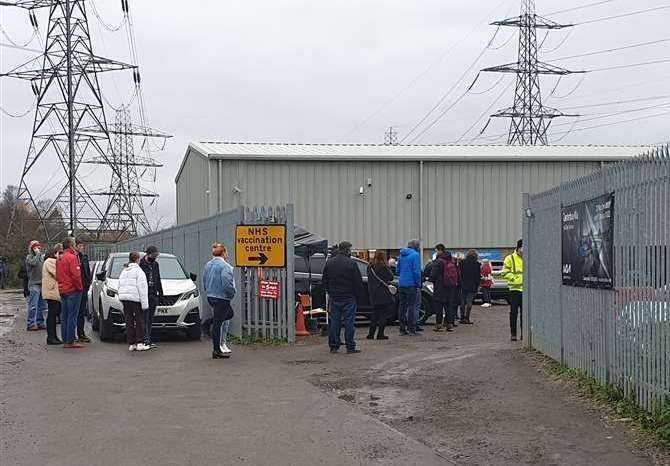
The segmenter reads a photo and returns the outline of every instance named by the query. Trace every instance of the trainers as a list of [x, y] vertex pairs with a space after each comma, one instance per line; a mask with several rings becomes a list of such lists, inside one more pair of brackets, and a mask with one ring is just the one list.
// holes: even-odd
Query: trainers
[[128, 349], [130, 353], [131, 352], [136, 351], [137, 349], [137, 345], [133, 344], [134, 345], [130, 345]]
[[334, 347], [332, 348], [330, 348], [330, 353], [333, 354], [338, 353], [339, 349]]
[[138, 343], [136, 346], [136, 351], [146, 351], [150, 349], [150, 346], [146, 345], [143, 343]]
[[79, 340], [77, 341], [85, 343], [89, 343], [92, 341], [88, 336], [84, 335], [83, 335], [77, 339]]
[[369, 334], [365, 337], [367, 338], [365, 339], [372, 340], [375, 338], [374, 335]]
[[232, 352], [232, 350], [225, 344], [227, 343], [223, 343], [221, 346], [221, 353], [226, 354], [231, 354]]
[[361, 353], [361, 350], [359, 349], [347, 349], [346, 353], [349, 354], [354, 354]]
[[230, 357], [230, 354], [225, 354], [221, 352], [213, 351], [212, 354], [212, 359], [226, 359]]
[[408, 334], [408, 332], [403, 330], [402, 329], [399, 333], [400, 336], [407, 336]]

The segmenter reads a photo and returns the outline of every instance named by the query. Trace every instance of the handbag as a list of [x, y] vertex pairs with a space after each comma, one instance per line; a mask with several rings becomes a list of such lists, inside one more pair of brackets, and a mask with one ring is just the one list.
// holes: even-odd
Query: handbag
[[387, 289], [389, 293], [393, 296], [397, 295], [398, 289], [396, 286], [392, 284], [388, 284], [381, 279], [376, 273], [373, 266], [370, 266], [370, 270], [377, 280], [381, 282]]

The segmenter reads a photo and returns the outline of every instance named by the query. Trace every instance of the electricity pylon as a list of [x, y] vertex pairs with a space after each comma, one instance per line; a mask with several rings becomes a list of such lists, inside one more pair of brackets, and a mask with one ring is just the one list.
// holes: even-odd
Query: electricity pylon
[[518, 62], [483, 69], [484, 72], [493, 72], [512, 73], [516, 74], [516, 88], [513, 106], [498, 111], [491, 117], [500, 117], [511, 118], [511, 122], [507, 141], [509, 145], [548, 145], [547, 131], [552, 120], [557, 117], [576, 116], [566, 114], [554, 108], [543, 106], [540, 82], [540, 75], [557, 75], [561, 76], [577, 72], [572, 71], [539, 61], [538, 56], [537, 29], [554, 30], [572, 27], [572, 24], [560, 24], [536, 15], [535, 10], [535, 0], [522, 0], [521, 12], [519, 16], [491, 23], [499, 27], [508, 26], [519, 28]]

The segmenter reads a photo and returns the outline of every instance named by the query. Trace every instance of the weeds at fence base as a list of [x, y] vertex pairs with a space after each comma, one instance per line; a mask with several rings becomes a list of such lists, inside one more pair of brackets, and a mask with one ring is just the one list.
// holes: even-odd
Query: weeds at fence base
[[233, 344], [247, 346], [257, 345], [260, 346], [278, 346], [282, 345], [287, 344], [287, 340], [278, 338], [268, 338], [256, 335], [243, 334], [242, 336], [237, 336], [229, 335], [228, 338], [229, 342]]
[[533, 350], [523, 350], [540, 362], [547, 372], [574, 385], [579, 393], [597, 402], [602, 403], [611, 408], [623, 419], [627, 420], [635, 427], [647, 434], [653, 435], [666, 448], [670, 448], [670, 396], [666, 399], [664, 403], [657, 405], [650, 413], [638, 406], [633, 397], [626, 397], [624, 393], [620, 388], [610, 385], [601, 383], [592, 377], [588, 376], [581, 370], [569, 368], [541, 353]]

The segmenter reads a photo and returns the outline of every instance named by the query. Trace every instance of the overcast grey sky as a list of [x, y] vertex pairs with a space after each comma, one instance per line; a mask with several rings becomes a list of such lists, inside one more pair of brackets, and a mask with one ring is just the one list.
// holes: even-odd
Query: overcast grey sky
[[[158, 187], [161, 197], [157, 212], [174, 219], [174, 177], [189, 140], [360, 143], [381, 143], [387, 126], [396, 126], [401, 140], [453, 85], [457, 84], [438, 109], [406, 142], [410, 141], [465, 92], [481, 67], [516, 61], [516, 30], [502, 28], [480, 60], [472, 66], [496, 30], [488, 22], [518, 14], [520, 1], [476, 0], [338, 0], [327, 2], [300, 0], [213, 1], [131, 0], [149, 125], [175, 135], [157, 156], [166, 166], [159, 171]], [[654, 143], [670, 140], [670, 63], [632, 68], [566, 77], [556, 87], [556, 77], [542, 79], [545, 104], [584, 116], [573, 126], [570, 119], [557, 121], [551, 140], [572, 144], [625, 144]], [[576, 26], [572, 32], [555, 31], [546, 39], [540, 58], [546, 61], [645, 42], [669, 39], [670, 8], [654, 12]], [[432, 143], [469, 142], [477, 135], [488, 119], [480, 115], [513, 104], [513, 76], [482, 75], [472, 91], [479, 94], [468, 94], [415, 142]], [[17, 184], [29, 141], [33, 112], [17, 120], [0, 113], [0, 185]], [[556, 65], [574, 69], [592, 69], [670, 58], [670, 41], [611, 53], [556, 61]], [[620, 0], [551, 17], [558, 21], [577, 23], [667, 5], [667, 0]], [[88, 13], [95, 51], [101, 55], [126, 61], [130, 60], [125, 33], [105, 31], [92, 11]], [[32, 96], [28, 82], [0, 79], [1, 107], [10, 113], [21, 113], [31, 105]], [[0, 25], [15, 42], [25, 42], [32, 34], [26, 12], [0, 7]], [[102, 90], [112, 103], [120, 104], [132, 94], [132, 76], [127, 71], [101, 77]], [[102, 18], [112, 26], [121, 20], [119, 0], [98, 0], [95, 4]], [[1, 46], [0, 70], [5, 71], [35, 55]], [[503, 142], [509, 121], [493, 121], [479, 143]], [[539, 15], [593, 2], [537, 0]], [[573, 107], [644, 98], [649, 100], [582, 108]], [[653, 115], [657, 117], [590, 129], [586, 128]], [[39, 20], [43, 30], [47, 20], [42, 13]], [[0, 43], [7, 44], [8, 38], [0, 34]], [[38, 40], [28, 46], [40, 49]]]

